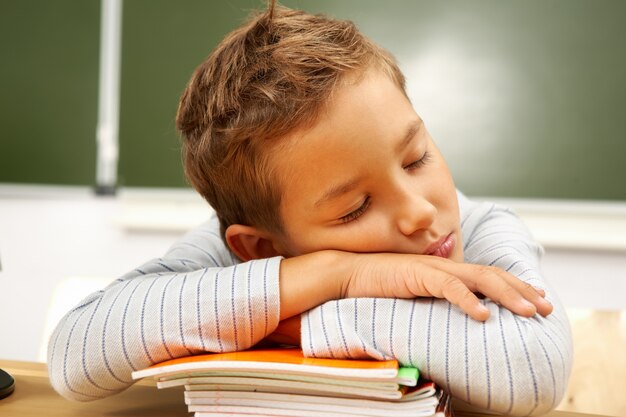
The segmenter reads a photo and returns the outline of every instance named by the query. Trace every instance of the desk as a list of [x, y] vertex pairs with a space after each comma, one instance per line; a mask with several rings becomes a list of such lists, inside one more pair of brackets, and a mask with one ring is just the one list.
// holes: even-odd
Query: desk
[[[39, 363], [0, 360], [0, 368], [12, 374], [16, 381], [15, 392], [10, 396], [0, 401], [0, 415], [14, 417], [29, 417], [40, 416], [51, 417], [100, 416], [131, 417], [135, 416], [172, 417], [188, 417], [187, 407], [184, 403], [183, 396], [183, 390], [172, 388], [158, 391], [154, 384], [149, 381], [141, 381], [122, 393], [95, 402], [81, 403], [67, 400], [57, 394], [49, 384], [47, 370], [45, 364]], [[544, 417], [601, 417], [596, 415], [571, 413], [560, 411], [553, 411]], [[456, 412], [457, 417], [486, 417], [480, 414]]]
[[114, 416], [118, 417], [133, 416], [174, 417], [178, 416], [188, 417], [187, 407], [184, 403], [182, 389], [159, 390], [149, 381], [142, 381], [124, 392], [104, 399], [86, 403], [70, 401], [65, 399], [55, 392], [49, 383], [47, 370], [45, 364], [39, 363], [8, 361], [0, 361], [0, 367], [11, 374], [15, 380], [15, 390], [13, 394], [0, 401], [0, 416], [15, 417], [34, 417], [38, 416], [53, 417], [83, 417]]

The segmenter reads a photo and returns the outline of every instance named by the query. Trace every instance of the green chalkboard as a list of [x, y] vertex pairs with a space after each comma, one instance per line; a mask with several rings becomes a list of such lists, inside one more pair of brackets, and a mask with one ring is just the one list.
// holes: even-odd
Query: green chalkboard
[[[605, 0], [600, 2], [574, 0], [513, 2], [489, 0], [475, 1], [284, 1], [286, 5], [354, 20], [364, 32], [396, 55], [409, 81], [410, 96], [448, 160], [459, 187], [470, 194], [526, 197], [626, 199], [626, 165], [622, 161], [626, 153], [622, 122], [626, 108], [626, 2]], [[175, 186], [184, 184], [173, 120], [179, 95], [193, 70], [214, 45], [246, 16], [247, 11], [264, 3], [259, 1], [219, 1], [134, 0], [125, 2], [121, 132], [121, 177], [125, 184]]]
[[157, 186], [161, 187], [184, 186], [185, 182], [180, 157], [180, 141], [175, 129], [175, 115], [179, 98], [193, 71], [225, 35], [243, 20], [248, 11], [259, 5], [259, 1], [151, 0], [131, 0], [124, 3], [120, 129], [120, 150], [119, 181], [124, 186]]
[[87, 185], [93, 184], [95, 176], [95, 129], [97, 117], [97, 105], [100, 5], [98, 0], [61, 0], [47, 1], [25, 0], [3, 0], [0, 4], [0, 125], [0, 182]]
[[[494, 0], [452, 1], [284, 0], [285, 5], [354, 20], [362, 31], [395, 54], [408, 80], [408, 93], [449, 163], [459, 187], [470, 195], [626, 200], [626, 163], [626, 142], [621, 124], [626, 111], [626, 2], [620, 0], [532, 0], [521, 2]], [[25, 60], [15, 69], [2, 67], [3, 90], [8, 88], [10, 99], [2, 98], [3, 135], [0, 157], [0, 181], [82, 183], [93, 182], [97, 77], [97, 43], [98, 9], [94, 1], [37, 2], [49, 9], [27, 14], [30, 24], [1, 12], [2, 47], [8, 42], [9, 54]], [[243, 21], [249, 10], [264, 6], [263, 0], [125, 0], [123, 14], [119, 181], [121, 186], [186, 187], [180, 160], [180, 143], [173, 124], [178, 98], [194, 69], [226, 33]], [[13, 14], [25, 13], [34, 2], [6, 1]], [[32, 61], [46, 53], [49, 69], [33, 68]], [[58, 30], [50, 29], [50, 16], [63, 15]], [[54, 78], [52, 83], [43, 83], [42, 75]]]

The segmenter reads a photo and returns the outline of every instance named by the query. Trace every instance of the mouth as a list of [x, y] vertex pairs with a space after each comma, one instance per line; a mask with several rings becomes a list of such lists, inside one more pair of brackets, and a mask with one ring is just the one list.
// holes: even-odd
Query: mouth
[[443, 237], [433, 244], [428, 248], [425, 254], [427, 255], [436, 256], [444, 258], [449, 258], [456, 245], [456, 239], [454, 233], [450, 233], [448, 236]]

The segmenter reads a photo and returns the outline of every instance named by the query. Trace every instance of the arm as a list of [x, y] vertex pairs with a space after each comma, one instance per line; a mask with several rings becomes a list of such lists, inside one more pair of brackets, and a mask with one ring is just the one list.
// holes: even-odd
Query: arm
[[215, 215], [210, 221], [189, 233], [170, 248], [163, 258], [153, 260], [121, 277], [102, 290], [92, 294], [64, 316], [51, 336], [48, 347], [48, 368], [53, 387], [66, 398], [82, 401], [90, 401], [120, 392], [132, 384], [131, 372], [168, 359], [204, 352], [221, 352], [247, 349], [274, 332], [280, 320], [293, 316], [339, 296], [339, 274], [346, 274], [337, 266], [337, 253], [329, 252], [313, 254], [282, 262], [280, 257], [257, 260], [239, 264], [224, 244], [218, 233], [219, 225]]
[[244, 349], [253, 345], [273, 331], [279, 320], [279, 276], [280, 258], [253, 261], [237, 265], [217, 234], [217, 223], [214, 217], [210, 222], [198, 228], [173, 245], [163, 258], [151, 261], [118, 279], [105, 288], [87, 297], [61, 320], [51, 337], [48, 348], [48, 366], [52, 384], [59, 393], [71, 399], [86, 401], [104, 397], [123, 390], [132, 384], [131, 372], [168, 359], [208, 351], [224, 351]]
[[[168, 359], [206, 351], [214, 352], [242, 350], [252, 346], [275, 330], [279, 320], [286, 319], [333, 299], [342, 298], [345, 293], [344, 277], [349, 277], [357, 255], [343, 252], [324, 251], [283, 260], [278, 257], [233, 265], [236, 261], [225, 247], [217, 232], [217, 221], [214, 217], [211, 222], [191, 232], [169, 250], [164, 258], [152, 261], [122, 277], [106, 288], [91, 295], [62, 319], [51, 338], [48, 350], [49, 370], [53, 387], [68, 398], [87, 401], [113, 394], [126, 388], [132, 383], [130, 372]], [[377, 273], [376, 279], [355, 280], [356, 284], [365, 282], [369, 285], [353, 285], [358, 288], [353, 296], [389, 296], [410, 298], [433, 295], [420, 288], [396, 287], [402, 291], [389, 293]], [[459, 298], [469, 290], [457, 282], [455, 292]], [[433, 271], [430, 281], [439, 284], [436, 276]], [[519, 301], [512, 297], [511, 304]]]
[[545, 318], [538, 315], [528, 318], [518, 316], [488, 299], [482, 301], [492, 314], [486, 322], [474, 321], [446, 300], [430, 299], [403, 300], [374, 298], [347, 299], [327, 303], [302, 315], [302, 346], [308, 356], [396, 358], [402, 363], [417, 366], [425, 377], [433, 380], [450, 391], [457, 398], [479, 407], [515, 415], [540, 414], [556, 406], [565, 391], [571, 366], [572, 352], [570, 331], [565, 311], [553, 292], [546, 285], [538, 271], [540, 248], [532, 239], [519, 219], [507, 209], [487, 204], [473, 205], [460, 195], [466, 262], [497, 266], [512, 273], [531, 285], [546, 289], [546, 297], [554, 306], [554, 312]]

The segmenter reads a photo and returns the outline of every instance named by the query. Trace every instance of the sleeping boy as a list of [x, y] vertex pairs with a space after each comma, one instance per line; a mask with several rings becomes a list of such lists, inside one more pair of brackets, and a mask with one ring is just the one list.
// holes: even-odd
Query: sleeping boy
[[130, 372], [170, 358], [200, 353], [245, 350], [262, 341], [298, 344], [308, 356], [348, 358], [397, 358], [401, 363], [418, 367], [423, 376], [436, 382], [458, 399], [481, 408], [513, 415], [541, 414], [557, 406], [564, 392], [571, 367], [571, 339], [565, 311], [538, 272], [541, 250], [512, 211], [493, 204], [472, 202], [457, 191], [444, 159], [406, 95], [403, 76], [392, 56], [360, 33], [352, 23], [272, 5], [229, 34], [197, 68], [181, 98], [176, 123], [183, 137], [183, 159], [187, 178], [216, 212], [211, 219], [176, 242], [164, 257], [146, 263], [85, 300], [62, 319], [50, 341], [48, 363], [53, 386], [66, 397], [87, 402], [124, 390], [132, 383]]

